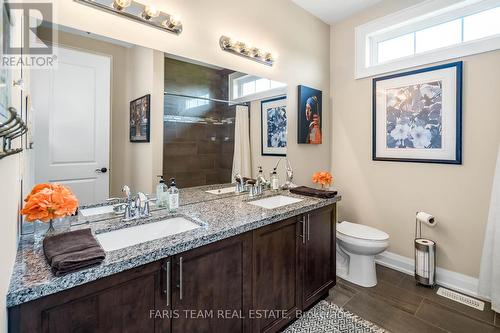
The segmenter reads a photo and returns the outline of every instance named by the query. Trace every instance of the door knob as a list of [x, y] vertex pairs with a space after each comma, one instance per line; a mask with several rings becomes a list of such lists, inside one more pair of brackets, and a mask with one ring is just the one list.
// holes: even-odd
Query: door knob
[[101, 167], [103, 168], [97, 169], [94, 171], [97, 173], [105, 173], [109, 170], [105, 167]]

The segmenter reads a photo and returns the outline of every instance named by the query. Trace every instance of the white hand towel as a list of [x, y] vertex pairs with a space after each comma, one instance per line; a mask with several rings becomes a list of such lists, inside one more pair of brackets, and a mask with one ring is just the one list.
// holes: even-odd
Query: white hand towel
[[488, 219], [483, 247], [479, 280], [479, 293], [480, 295], [491, 299], [492, 309], [496, 312], [500, 312], [500, 225], [500, 146], [499, 148], [495, 174], [493, 184]]

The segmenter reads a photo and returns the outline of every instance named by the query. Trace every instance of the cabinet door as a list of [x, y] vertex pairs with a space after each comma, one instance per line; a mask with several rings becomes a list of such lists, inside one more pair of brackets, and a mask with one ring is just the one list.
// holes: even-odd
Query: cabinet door
[[253, 234], [254, 256], [253, 287], [254, 315], [253, 326], [255, 332], [275, 332], [282, 328], [289, 322], [295, 318], [296, 311], [301, 309], [300, 271], [299, 266], [300, 242], [299, 238], [302, 228], [298, 227], [299, 217], [295, 217], [255, 230]]
[[304, 308], [307, 308], [322, 297], [329, 289], [335, 285], [336, 267], [336, 253], [335, 242], [336, 238], [335, 223], [335, 205], [333, 205], [304, 214], [302, 219], [305, 223], [306, 235], [303, 245], [303, 292]]
[[229, 332], [233, 333], [249, 331], [249, 322], [247, 316], [251, 300], [251, 233], [247, 233], [198, 248], [175, 256], [172, 274], [173, 287], [172, 302], [174, 313], [172, 321], [172, 332], [176, 333], [223, 332]]
[[[91, 332], [111, 333], [116, 332], [169, 332], [169, 319], [165, 314], [167, 300], [161, 292], [161, 281], [164, 275], [159, 262], [140, 267], [102, 279], [94, 282], [33, 301], [9, 310], [9, 332], [42, 332], [46, 333]], [[164, 316], [158, 316], [160, 312]]]

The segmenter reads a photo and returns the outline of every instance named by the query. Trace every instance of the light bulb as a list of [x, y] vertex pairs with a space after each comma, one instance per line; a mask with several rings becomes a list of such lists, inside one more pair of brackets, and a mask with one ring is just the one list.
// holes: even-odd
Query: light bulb
[[178, 27], [180, 24], [180, 20], [178, 16], [169, 16], [169, 18], [163, 22], [163, 25], [168, 28], [170, 29], [174, 29]]
[[254, 47], [250, 49], [250, 53], [253, 57], [260, 58], [262, 57], [262, 53], [261, 52], [258, 48]]
[[243, 54], [247, 54], [248, 52], [248, 48], [245, 43], [241, 42], [237, 42], [235, 45], [235, 49], [239, 52]]
[[132, 2], [132, 0], [114, 0], [113, 5], [113, 7], [120, 11], [130, 6]]
[[152, 18], [158, 17], [160, 13], [160, 11], [153, 5], [150, 5], [146, 6], [142, 15], [144, 19], [149, 20]]
[[231, 39], [231, 38], [224, 36], [222, 36], [220, 40], [221, 41], [221, 45], [223, 49], [233, 49], [234, 45], [234, 43]]
[[271, 53], [267, 52], [268, 53], [265, 53], [264, 57], [265, 61], [269, 62], [273, 62], [274, 60], [274, 59]]

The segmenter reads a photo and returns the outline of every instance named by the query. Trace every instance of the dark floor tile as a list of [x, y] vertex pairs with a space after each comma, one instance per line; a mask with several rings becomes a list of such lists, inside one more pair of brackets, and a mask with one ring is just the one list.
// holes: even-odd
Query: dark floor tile
[[379, 281], [380, 281], [396, 285], [398, 285], [404, 277], [408, 276], [407, 275], [398, 271], [380, 265], [376, 265], [377, 279]]
[[362, 287], [360, 286], [347, 281], [337, 277], [337, 285], [339, 285], [350, 290], [354, 293], [355, 293], [366, 290], [368, 288]]
[[396, 286], [379, 280], [378, 284], [374, 287], [366, 289], [366, 293], [367, 292], [378, 298], [382, 299], [390, 304], [411, 314], [415, 314], [423, 299], [423, 297], [417, 295], [404, 289], [400, 288]]
[[355, 295], [351, 300], [347, 302], [344, 308], [351, 312], [388, 330], [394, 333], [419, 333], [430, 332], [442, 333], [446, 331], [425, 322], [408, 313], [366, 293], [361, 292]]
[[337, 305], [341, 307], [345, 305], [357, 292], [358, 291], [353, 291], [352, 289], [343, 287], [343, 286], [337, 284], [335, 287], [330, 289], [329, 294], [329, 295], [326, 300], [331, 303]]
[[453, 333], [461, 333], [482, 332], [486, 333], [491, 332], [500, 333], [500, 328], [494, 326], [486, 323], [463, 315], [459, 312], [452, 310], [449, 308], [425, 299], [422, 304], [422, 305], [418, 310], [416, 316], [421, 319], [427, 322]]
[[489, 302], [485, 302], [485, 307], [484, 311], [477, 310], [473, 308], [451, 300], [436, 294], [438, 286], [433, 289], [422, 286], [416, 284], [414, 278], [410, 276], [407, 276], [400, 282], [399, 287], [413, 293], [428, 299], [432, 301], [448, 307], [452, 309], [460, 312], [470, 317], [481, 320], [487, 323], [494, 324], [494, 319], [495, 313], [491, 310], [491, 306]]

